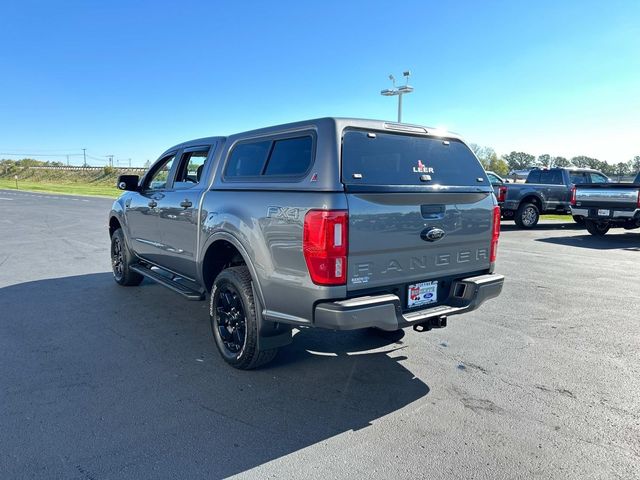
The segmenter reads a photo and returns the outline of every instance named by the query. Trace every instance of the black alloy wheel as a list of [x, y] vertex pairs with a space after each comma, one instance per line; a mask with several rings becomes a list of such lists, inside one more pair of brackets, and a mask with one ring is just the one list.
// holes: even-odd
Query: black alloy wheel
[[132, 262], [133, 255], [128, 250], [122, 229], [118, 228], [113, 233], [111, 237], [111, 261], [114, 280], [119, 284], [125, 286], [136, 286], [141, 283], [144, 277], [140, 274], [133, 271], [129, 268]]
[[212, 286], [210, 300], [210, 318], [212, 331], [215, 343], [224, 361], [235, 368], [245, 370], [254, 369], [271, 361], [277, 354], [277, 348], [261, 349], [259, 343], [260, 320], [256, 311], [256, 306], [253, 294], [253, 281], [248, 269], [245, 265], [227, 267], [216, 278]]
[[111, 250], [111, 257], [113, 274], [117, 282], [123, 279], [124, 275], [125, 259], [123, 247], [121, 239], [117, 237], [112, 239]]
[[216, 326], [218, 334], [225, 348], [231, 356], [236, 356], [242, 350], [246, 342], [246, 318], [243, 306], [239, 294], [232, 284], [225, 282], [216, 292], [217, 299], [215, 300], [217, 317]]

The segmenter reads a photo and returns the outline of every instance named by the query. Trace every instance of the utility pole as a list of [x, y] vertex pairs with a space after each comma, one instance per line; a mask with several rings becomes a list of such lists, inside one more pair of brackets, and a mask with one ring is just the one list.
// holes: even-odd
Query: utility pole
[[82, 148], [83, 152], [83, 167], [86, 167], [87, 166], [86, 159], [86, 148]]
[[131, 158], [128, 159], [129, 168], [131, 168]]
[[414, 88], [408, 85], [408, 80], [411, 73], [409, 70], [403, 72], [403, 76], [405, 77], [405, 85], [396, 88], [395, 80], [396, 80], [393, 74], [389, 74], [389, 79], [392, 81], [393, 87], [392, 89], [385, 89], [380, 92], [382, 96], [398, 96], [398, 123], [401, 123], [402, 113], [402, 95], [413, 92]]
[[109, 160], [109, 166], [112, 167], [113, 167], [113, 159], [114, 155], [107, 155], [107, 157]]
[[69, 166], [69, 156], [67, 153], [66, 157], [67, 161], [67, 166]]

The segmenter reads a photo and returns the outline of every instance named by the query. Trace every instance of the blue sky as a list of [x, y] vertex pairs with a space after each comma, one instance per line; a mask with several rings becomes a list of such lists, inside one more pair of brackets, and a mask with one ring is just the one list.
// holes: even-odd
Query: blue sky
[[640, 153], [640, 2], [636, 0], [600, 2], [582, 1], [333, 2], [324, 0], [313, 2], [143, 2], [5, 2], [0, 7], [0, 159], [8, 153], [40, 153], [42, 159], [67, 160], [46, 155], [78, 154], [86, 147], [93, 164], [100, 164], [109, 153], [124, 164], [130, 157], [136, 165], [155, 158], [166, 148], [183, 140], [210, 135], [223, 135], [267, 125], [323, 116], [343, 116], [395, 119], [396, 99], [379, 96], [380, 89], [389, 87], [388, 74], [410, 69], [415, 92], [405, 97], [403, 121], [445, 127], [462, 134], [469, 141], [495, 148], [500, 154], [514, 150], [568, 156], [584, 154], [612, 162], [625, 161]]

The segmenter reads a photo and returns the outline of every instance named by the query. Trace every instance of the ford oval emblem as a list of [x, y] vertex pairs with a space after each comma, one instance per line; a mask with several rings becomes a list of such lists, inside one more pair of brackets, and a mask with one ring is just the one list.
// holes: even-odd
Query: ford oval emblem
[[442, 239], [446, 234], [445, 230], [435, 227], [431, 227], [422, 231], [420, 237], [425, 241], [433, 242]]

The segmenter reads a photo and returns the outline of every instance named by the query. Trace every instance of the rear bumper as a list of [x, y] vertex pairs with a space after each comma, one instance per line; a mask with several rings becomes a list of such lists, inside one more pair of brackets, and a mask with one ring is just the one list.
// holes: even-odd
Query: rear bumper
[[391, 294], [359, 297], [340, 301], [321, 303], [315, 306], [314, 323], [316, 327], [340, 330], [349, 330], [374, 327], [384, 330], [391, 331], [425, 322], [435, 318], [443, 317], [465, 313], [477, 309], [481, 304], [490, 299], [498, 296], [501, 292], [504, 280], [504, 276], [496, 274], [488, 274], [459, 280], [453, 283], [449, 297], [446, 304], [411, 312], [403, 313], [401, 300], [398, 296]]
[[581, 216], [589, 219], [600, 220], [629, 220], [635, 218], [640, 218], [640, 208], [634, 210], [634, 209], [617, 210], [613, 208], [607, 208], [611, 213], [609, 217], [601, 217], [596, 215], [592, 215], [589, 208], [577, 208], [572, 206], [571, 211], [572, 215], [577, 216]]
[[519, 200], [508, 200], [510, 201], [505, 201], [499, 204], [501, 208], [501, 210], [507, 210], [514, 211], [518, 209], [520, 202]]

